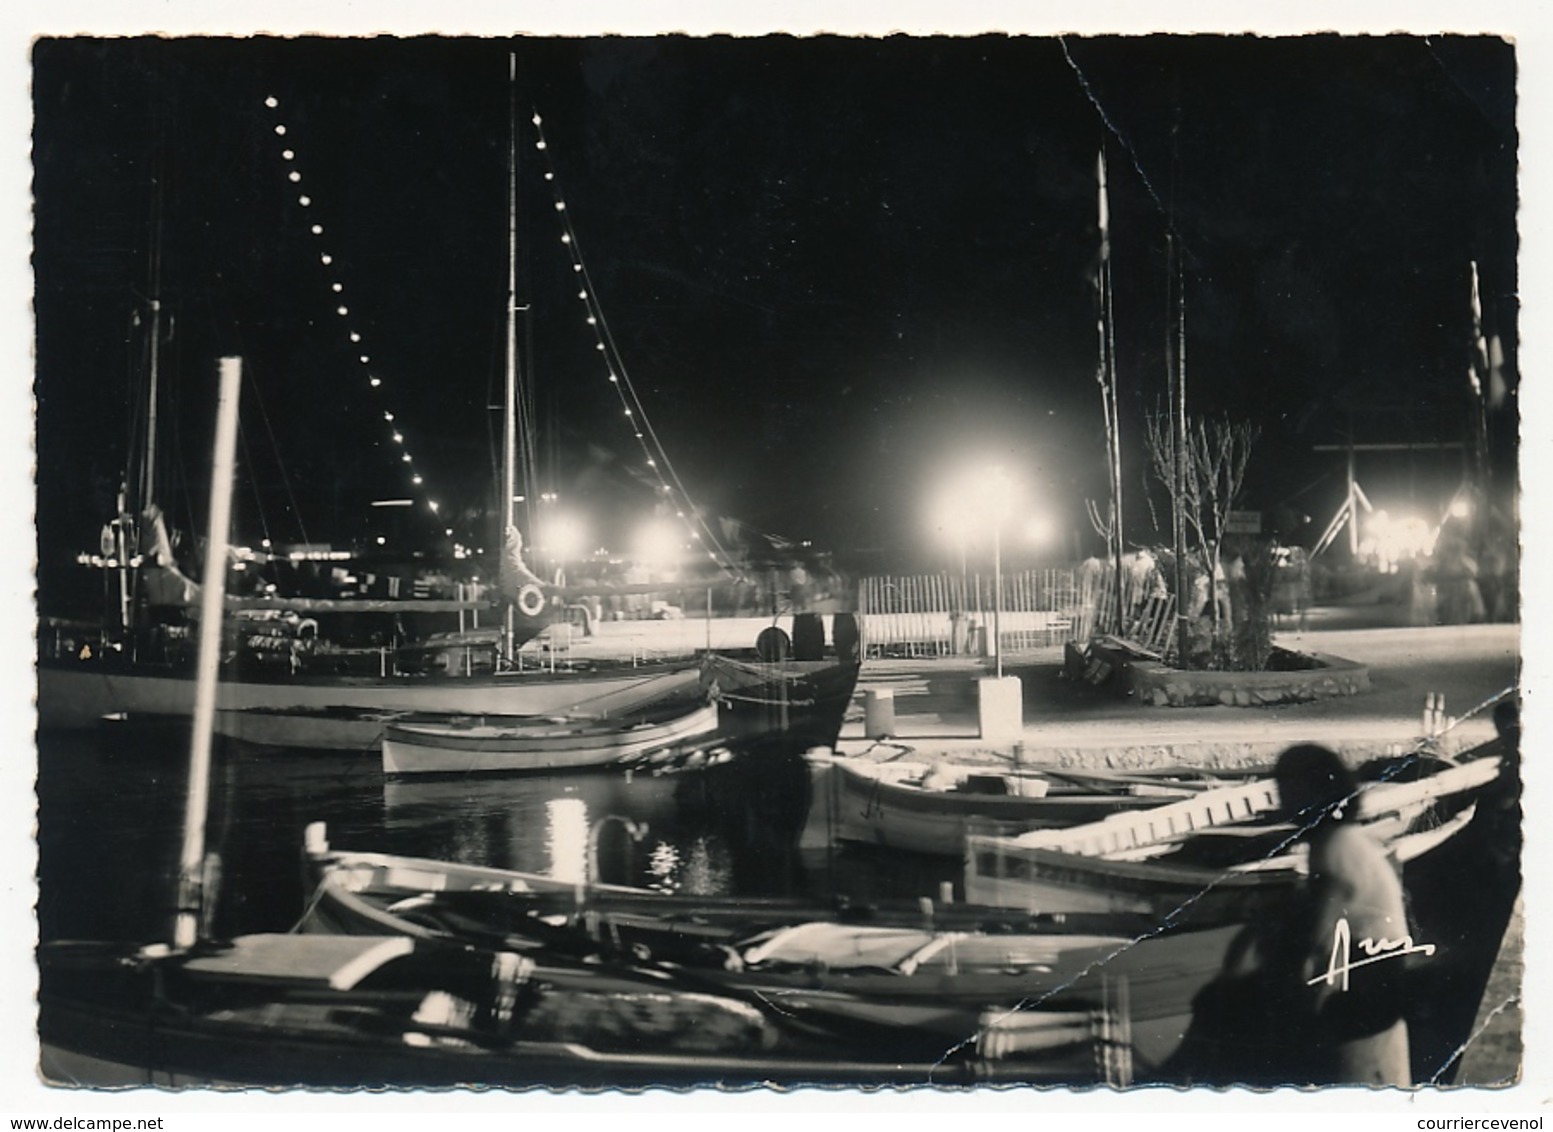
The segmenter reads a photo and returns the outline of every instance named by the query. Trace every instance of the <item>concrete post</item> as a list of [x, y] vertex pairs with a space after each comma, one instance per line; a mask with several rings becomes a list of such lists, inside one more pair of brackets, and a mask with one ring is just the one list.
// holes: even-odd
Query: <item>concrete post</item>
[[982, 677], [978, 681], [978, 708], [979, 734], [982, 739], [992, 742], [1015, 742], [1023, 735], [1022, 706], [1022, 683], [1018, 677], [1011, 676], [995, 677]]
[[865, 736], [871, 739], [882, 739], [891, 738], [896, 735], [896, 724], [892, 688], [866, 690], [864, 695], [865, 717]]

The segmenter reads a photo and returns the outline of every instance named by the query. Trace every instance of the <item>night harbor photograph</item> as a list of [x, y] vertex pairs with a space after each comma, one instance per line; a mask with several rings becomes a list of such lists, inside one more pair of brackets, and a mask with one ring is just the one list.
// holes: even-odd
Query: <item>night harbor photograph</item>
[[40, 36], [29, 45], [35, 553], [35, 1002], [24, 1054], [51, 1098], [241, 1090], [911, 1090], [915, 1092], [1317, 1090], [1502, 1098], [1528, 1079], [1523, 1037], [1521, 316], [1519, 47], [1509, 34]]

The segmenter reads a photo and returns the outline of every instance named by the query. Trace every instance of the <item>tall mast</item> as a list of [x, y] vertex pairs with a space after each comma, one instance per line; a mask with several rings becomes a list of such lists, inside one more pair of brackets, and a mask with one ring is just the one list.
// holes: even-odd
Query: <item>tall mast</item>
[[1482, 492], [1486, 502], [1492, 474], [1489, 458], [1488, 427], [1488, 401], [1491, 395], [1493, 362], [1492, 351], [1484, 331], [1478, 265], [1475, 259], [1470, 264], [1472, 332], [1472, 362], [1469, 366], [1468, 377], [1473, 396], [1472, 422], [1471, 469], [1473, 486]]
[[1098, 216], [1101, 250], [1098, 281], [1100, 297], [1100, 361], [1098, 379], [1101, 387], [1107, 439], [1107, 468], [1111, 499], [1112, 549], [1117, 622], [1116, 632], [1125, 630], [1124, 618], [1123, 555], [1122, 528], [1123, 522], [1118, 400], [1110, 271], [1109, 210], [1105, 158], [1102, 144], [1097, 162], [1098, 198]]
[[147, 388], [147, 421], [139, 488], [139, 498], [136, 502], [137, 512], [142, 512], [156, 500], [157, 491], [156, 474], [158, 458], [159, 392], [159, 355], [161, 332], [161, 302], [160, 298], [163, 188], [161, 172], [161, 151], [159, 146], [153, 172], [153, 194], [148, 273], [149, 346]]
[[212, 739], [219, 667], [235, 457], [238, 405], [242, 365], [240, 357], [221, 358], [217, 424], [212, 469], [208, 542], [204, 569], [198, 644], [198, 662], [183, 845], [179, 865], [176, 919], [173, 935], [173, 945], [186, 950], [197, 941], [204, 898], [204, 860]]
[[516, 53], [509, 53], [509, 142], [507, 167], [508, 179], [508, 258], [506, 336], [506, 355], [503, 430], [502, 503], [499, 511], [503, 522], [502, 537], [505, 542], [514, 526], [513, 502], [516, 491], [516, 392], [518, 369], [516, 319], [517, 313], [517, 200], [516, 177], [517, 155]]
[[141, 552], [146, 510], [156, 501], [158, 489], [160, 382], [161, 302], [164, 184], [164, 143], [159, 122], [157, 140], [151, 156], [151, 208], [147, 264], [146, 331], [148, 336], [145, 373], [134, 375], [133, 380], [144, 378], [144, 419], [133, 423], [118, 506], [119, 518], [116, 524], [115, 549], [119, 565], [117, 570], [119, 627], [126, 635], [133, 654], [140, 642], [136, 630], [136, 609], [139, 598], [139, 570], [129, 564]]
[[[517, 258], [517, 139], [516, 54], [509, 52], [509, 140], [507, 165], [508, 183], [508, 264], [506, 322], [506, 353], [503, 410], [503, 430], [500, 515], [502, 524], [498, 544], [501, 548], [502, 574], [509, 570], [518, 545], [513, 511], [516, 482], [517, 407], [516, 392], [518, 371], [516, 318], [517, 308], [516, 262]], [[504, 632], [509, 656], [514, 653], [515, 617], [511, 602], [505, 605]]]
[[1175, 260], [1177, 350], [1171, 404], [1174, 462], [1172, 473], [1174, 480], [1172, 526], [1173, 547], [1177, 564], [1176, 570], [1177, 630], [1176, 644], [1178, 656], [1186, 656], [1191, 621], [1190, 598], [1186, 553], [1187, 450], [1188, 438], [1186, 406], [1187, 394], [1187, 345], [1185, 323], [1185, 291], [1184, 254], [1172, 234], [1169, 247]]

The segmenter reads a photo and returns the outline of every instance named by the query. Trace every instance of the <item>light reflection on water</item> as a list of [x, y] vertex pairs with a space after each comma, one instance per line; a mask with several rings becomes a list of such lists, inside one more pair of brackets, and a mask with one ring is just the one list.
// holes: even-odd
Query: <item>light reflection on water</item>
[[[760, 751], [700, 770], [469, 778], [444, 780], [386, 779], [373, 756], [317, 752], [275, 753], [219, 742], [213, 769], [208, 846], [222, 858], [222, 886], [213, 920], [217, 935], [289, 929], [307, 902], [300, 851], [307, 825], [323, 820], [331, 843], [342, 848], [450, 860], [699, 895], [826, 897], [840, 892], [854, 899], [936, 892], [939, 870], [959, 871], [956, 862], [914, 863], [897, 853], [873, 858], [831, 846], [803, 853], [798, 840], [809, 810], [810, 776], [800, 753]], [[181, 833], [188, 736], [124, 731], [46, 734], [39, 736], [39, 929], [43, 938], [142, 939], [165, 937]]]
[[667, 774], [608, 772], [547, 776], [491, 776], [448, 780], [392, 778], [383, 781], [384, 831], [388, 841], [424, 845], [419, 855], [539, 873], [562, 881], [628, 884], [674, 893], [733, 895], [732, 843], [747, 829], [741, 784], [725, 773], [721, 784], [707, 779], [713, 772], [693, 770]]
[[548, 858], [548, 867], [542, 871], [554, 879], [575, 884], [586, 884], [589, 880], [589, 864], [588, 855], [589, 827], [586, 803], [578, 798], [552, 798], [545, 802], [545, 822], [543, 827]]

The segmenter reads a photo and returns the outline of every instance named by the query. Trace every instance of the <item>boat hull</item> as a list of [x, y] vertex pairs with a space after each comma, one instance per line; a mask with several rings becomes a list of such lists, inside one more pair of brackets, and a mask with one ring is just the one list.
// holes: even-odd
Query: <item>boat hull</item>
[[929, 789], [903, 780], [913, 769], [897, 764], [877, 764], [838, 759], [831, 764], [824, 804], [833, 808], [836, 833], [842, 839], [923, 854], [958, 857], [964, 853], [966, 837], [971, 834], [1014, 836], [1037, 829], [1059, 828], [1102, 819], [1110, 814], [1159, 806], [1166, 798], [1115, 793], [1055, 793], [1040, 798]]
[[629, 1051], [599, 1050], [578, 1042], [514, 1043], [496, 1052], [482, 1048], [343, 1041], [257, 1025], [208, 1025], [52, 1003], [40, 1016], [40, 1075], [51, 1085], [84, 1088], [292, 1088], [371, 1089], [504, 1087], [609, 1090], [652, 1087], [895, 1086], [965, 1087], [994, 1083], [1060, 1085], [1129, 1084], [1129, 1078], [1107, 1075], [1098, 1049], [1106, 1039], [1089, 1026], [1062, 1016], [1061, 1046], [1043, 1058], [1011, 1058], [1002, 1061], [890, 1060], [863, 1049], [840, 1048], [822, 1053], [682, 1053], [670, 1046]]
[[[965, 881], [968, 901], [1040, 913], [1129, 913], [1171, 923], [1213, 924], [1245, 922], [1284, 901], [1306, 870], [1305, 855], [1291, 827], [1263, 826], [1244, 818], [1216, 831], [1228, 845], [1239, 831], [1254, 854], [1237, 863], [1212, 866], [1168, 858], [1168, 849], [1206, 843], [1216, 832], [1202, 828], [1191, 838], [1177, 835], [1175, 823], [1154, 816], [1161, 828], [1170, 827], [1170, 836], [1148, 841], [1122, 828], [1123, 818], [1043, 838], [1039, 834], [1018, 838], [972, 836], [967, 839]], [[1495, 780], [1501, 761], [1496, 757], [1478, 757], [1460, 765], [1447, 764], [1413, 781], [1382, 781], [1368, 787], [1359, 798], [1364, 827], [1400, 866], [1438, 849], [1469, 824], [1474, 812], [1473, 793]], [[1155, 859], [1121, 859], [1122, 846], [1133, 852], [1161, 851]], [[1114, 845], [1119, 850], [1105, 855], [1096, 846]], [[1055, 848], [1064, 837], [1073, 845]]]
[[[625, 690], [653, 674], [684, 668], [623, 668], [560, 673], [537, 672], [465, 677], [305, 677], [267, 681], [236, 679], [221, 682], [218, 693], [218, 712], [269, 711], [344, 709], [452, 714], [541, 715], [560, 713], [582, 701], [606, 693]], [[109, 714], [192, 716], [194, 699], [193, 675], [113, 670], [91, 662], [39, 665], [38, 705], [39, 725], [47, 729], [89, 728]]]
[[966, 899], [972, 902], [1045, 913], [1123, 913], [1148, 916], [1159, 921], [1224, 924], [1245, 921], [1288, 897], [1301, 874], [1292, 866], [1274, 871], [1237, 872], [1142, 862], [1115, 861], [1050, 850], [1023, 848], [1011, 851], [991, 839], [972, 837], [967, 844]]
[[[946, 1049], [986, 1029], [988, 1011], [1077, 1010], [1114, 1006], [1124, 985], [1137, 1050], [1151, 1061], [1161, 1061], [1177, 1046], [1190, 1020], [1192, 997], [1218, 970], [1236, 927], [1143, 939], [1136, 921], [1123, 917], [1021, 928], [1014, 916], [983, 933], [987, 910], [952, 904], [911, 917], [871, 908], [857, 931], [867, 936], [893, 922], [906, 936], [957, 938], [936, 962], [908, 972], [879, 965], [762, 959], [748, 950], [739, 965], [707, 960], [756, 924], [811, 925], [821, 931], [850, 931], [838, 921], [811, 921], [816, 909], [749, 902], [741, 908], [627, 889], [575, 888], [525, 874], [374, 854], [314, 852], [310, 857], [317, 883], [301, 930], [366, 935], [397, 933], [428, 941], [462, 938], [487, 946], [544, 948], [558, 944], [528, 934], [544, 922], [518, 913], [509, 902], [537, 900], [546, 920], [571, 909], [602, 942], [637, 957], [652, 957], [686, 985], [757, 1001], [781, 1002], [784, 1015], [878, 1049], [882, 1043], [929, 1040]], [[435, 913], [444, 896], [451, 921]], [[941, 925], [925, 930], [924, 919]]]
[[763, 737], [782, 735], [797, 749], [820, 747], [835, 748], [862, 667], [858, 661], [837, 659], [804, 661], [797, 660], [745, 663], [718, 656], [708, 662], [707, 677], [715, 687], [719, 704], [719, 728], [727, 737]]
[[457, 775], [500, 772], [539, 772], [586, 769], [612, 765], [655, 750], [711, 734], [718, 727], [718, 708], [709, 703], [665, 723], [622, 727], [549, 725], [519, 726], [472, 723], [468, 725], [391, 723], [386, 727], [382, 743], [382, 763], [385, 774], [434, 774]]
[[[113, 945], [89, 945], [61, 961], [42, 953], [39, 1003], [40, 1073], [51, 1084], [79, 1087], [277, 1087], [378, 1088], [490, 1086], [614, 1088], [655, 1085], [753, 1085], [765, 1083], [949, 1084], [988, 1080], [1065, 1082], [1094, 1080], [1093, 1034], [1066, 1018], [1055, 1018], [1063, 1046], [1046, 1060], [904, 1064], [793, 1033], [744, 1002], [654, 980], [574, 967], [536, 969], [539, 1002], [517, 1000], [510, 1033], [459, 1016], [424, 1015], [439, 985], [418, 978], [342, 988], [312, 984], [235, 964], [227, 976], [202, 987], [186, 976], [175, 956], [163, 977]], [[454, 994], [473, 988], [484, 953], [445, 947], [432, 960], [442, 972], [452, 963]]]
[[[446, 724], [458, 713], [339, 707], [321, 708], [258, 708], [218, 710], [215, 727], [220, 734], [256, 747], [289, 750], [299, 749], [377, 754], [389, 724]], [[584, 698], [571, 704], [566, 711], [588, 718], [627, 713], [666, 697], [694, 694], [700, 686], [699, 668], [685, 668], [673, 671], [633, 676], [624, 682], [612, 680], [587, 687]], [[517, 724], [525, 717], [494, 716]]]

